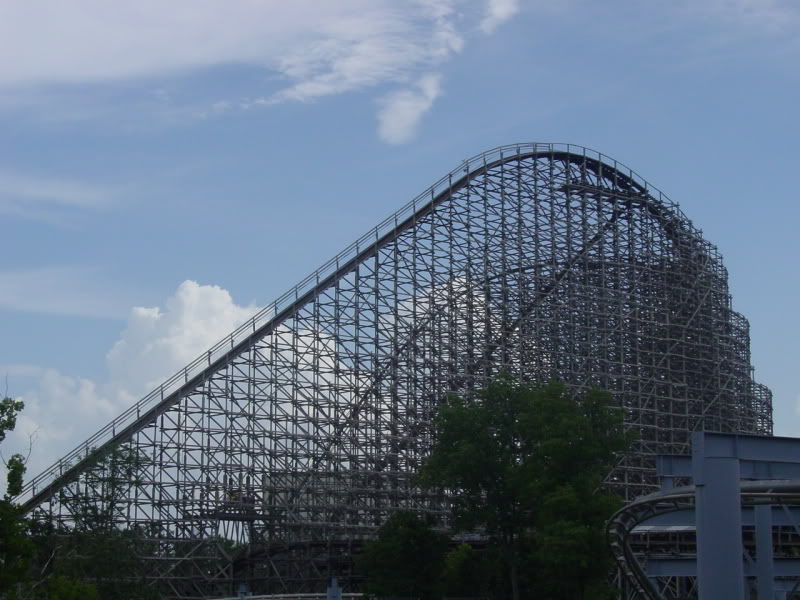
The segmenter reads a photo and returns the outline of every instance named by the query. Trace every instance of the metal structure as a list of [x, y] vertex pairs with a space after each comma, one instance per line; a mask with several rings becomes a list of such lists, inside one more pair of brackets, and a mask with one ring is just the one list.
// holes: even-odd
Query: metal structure
[[629, 500], [656, 489], [655, 455], [688, 452], [689, 433], [696, 430], [771, 433], [771, 393], [752, 379], [747, 320], [732, 310], [726, 272], [717, 251], [672, 202], [630, 170], [604, 156], [581, 147], [555, 144], [520, 144], [491, 150], [462, 164], [65, 457], [28, 483], [19, 499], [28, 511], [70, 526], [77, 501], [108, 496], [107, 480], [90, 476], [99, 457], [120, 446], [136, 456], [138, 477], [114, 491], [113, 517], [120, 528], [135, 528], [150, 544], [154, 577], [172, 598], [230, 594], [242, 580], [256, 593], [323, 591], [329, 574], [339, 573], [346, 588], [349, 546], [368, 536], [398, 507], [447, 515], [447, 500], [414, 488], [412, 477], [431, 444], [431, 417], [449, 393], [469, 394], [502, 370], [529, 380], [562, 379], [577, 393], [595, 384], [611, 391], [626, 410], [628, 424], [640, 432], [636, 448], [609, 477], [608, 483]]
[[[800, 598], [800, 453], [800, 439], [793, 438], [698, 432], [692, 434], [692, 455], [660, 455], [657, 460], [657, 471], [662, 489], [628, 503], [610, 519], [607, 530], [611, 546], [632, 593], [626, 596], [638, 600], [672, 600], [690, 598], [702, 600], [743, 600], [747, 598], [792, 600]], [[678, 537], [681, 543], [662, 543], [668, 534]]]

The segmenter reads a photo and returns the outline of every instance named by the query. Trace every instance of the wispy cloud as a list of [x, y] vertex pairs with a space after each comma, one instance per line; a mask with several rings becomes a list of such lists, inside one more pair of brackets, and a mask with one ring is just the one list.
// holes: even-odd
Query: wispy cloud
[[120, 189], [67, 179], [60, 179], [0, 169], [0, 213], [12, 214], [26, 218], [56, 222], [70, 212], [81, 210], [95, 210], [103, 208], [115, 201], [119, 196]]
[[488, 0], [488, 4], [486, 13], [479, 27], [488, 34], [495, 32], [496, 28], [511, 18], [518, 13], [520, 8], [518, 0]]
[[438, 0], [420, 4], [415, 10], [375, 12], [343, 23], [336, 35], [320, 39], [281, 58], [277, 69], [292, 82], [290, 86], [256, 102], [274, 103], [288, 101], [311, 101], [329, 95], [362, 89], [388, 82], [407, 81], [417, 70], [441, 63], [463, 48], [464, 40], [456, 31], [453, 20], [456, 13], [450, 0]]
[[415, 136], [420, 120], [431, 108], [436, 99], [441, 95], [441, 76], [437, 74], [426, 74], [418, 81], [414, 87], [393, 92], [380, 100], [381, 106], [378, 115], [379, 127], [378, 132], [381, 139], [390, 144], [401, 144], [409, 141]]
[[[332, 2], [297, 0], [289, 3], [273, 0], [230, 2], [223, 0], [144, 0], [122, 4], [109, 11], [104, 0], [79, 0], [69, 3], [47, 0], [34, 3], [0, 3], [0, 89], [4, 89], [11, 109], [18, 110], [31, 98], [31, 109], [46, 115], [39, 90], [46, 89], [61, 94], [65, 88], [76, 89], [140, 81], [151, 88], [176, 76], [203, 72], [226, 65], [240, 65], [263, 71], [270, 76], [253, 79], [263, 88], [208, 101], [208, 108], [199, 108], [196, 101], [187, 100], [184, 111], [202, 119], [235, 109], [294, 101], [307, 102], [338, 94], [365, 90], [385, 84], [403, 85], [418, 80], [425, 73], [436, 71], [462, 49], [466, 41], [464, 31], [484, 30], [489, 33], [517, 11], [517, 0], [410, 0], [398, 3], [392, 0], [339, 0]], [[151, 109], [173, 115], [181, 111], [165, 106], [161, 97]]]
[[276, 0], [231, 2], [220, 0], [175, 0], [168, 3], [152, 0], [121, 4], [110, 11], [102, 0], [77, 0], [69, 5], [53, 0], [34, 3], [2, 3], [0, 14], [0, 86], [23, 86], [60, 83], [93, 83], [155, 77], [228, 64], [247, 64], [269, 68], [291, 79], [313, 81], [326, 73], [356, 85], [366, 76], [391, 77], [414, 63], [446, 54], [451, 46], [461, 44], [453, 23], [456, 0], [411, 0], [400, 4], [389, 0], [339, 0], [335, 2], [299, 0], [289, 3]]

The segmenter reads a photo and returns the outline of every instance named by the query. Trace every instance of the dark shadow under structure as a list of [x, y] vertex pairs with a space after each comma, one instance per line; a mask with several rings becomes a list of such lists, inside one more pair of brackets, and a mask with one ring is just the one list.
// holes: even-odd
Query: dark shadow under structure
[[148, 543], [153, 579], [169, 597], [185, 599], [230, 594], [241, 581], [257, 592], [323, 591], [330, 573], [346, 577], [350, 546], [369, 536], [397, 508], [447, 515], [447, 499], [415, 488], [411, 479], [431, 444], [431, 417], [449, 393], [468, 394], [505, 370], [528, 380], [562, 379], [577, 393], [595, 384], [612, 392], [625, 411], [628, 425], [641, 433], [634, 452], [622, 460], [607, 482], [628, 500], [656, 490], [655, 455], [689, 453], [690, 433], [698, 430], [771, 434], [771, 393], [751, 377], [748, 322], [731, 308], [726, 271], [716, 248], [705, 240], [677, 206], [627, 168], [584, 147], [555, 144], [519, 144], [495, 149], [470, 159], [307, 278], [46, 471], [29, 482], [19, 499], [30, 513], [71, 526], [77, 501], [109, 496], [89, 467], [112, 448], [123, 448], [138, 456], [138, 477], [114, 490], [113, 517], [118, 527], [136, 529]]

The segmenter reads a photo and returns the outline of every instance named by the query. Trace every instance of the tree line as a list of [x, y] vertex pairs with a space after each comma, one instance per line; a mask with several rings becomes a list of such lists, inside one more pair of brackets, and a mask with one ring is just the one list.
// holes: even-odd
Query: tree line
[[[141, 558], [137, 532], [129, 528], [119, 528], [114, 521], [117, 505], [123, 501], [131, 487], [136, 485], [142, 458], [129, 448], [118, 447], [96, 460], [88, 469], [81, 483], [72, 483], [60, 492], [58, 499], [69, 510], [68, 522], [43, 514], [28, 518], [12, 499], [22, 491], [26, 458], [17, 453], [4, 460], [7, 471], [7, 488], [0, 505], [0, 600], [156, 600], [160, 597], [155, 589], [147, 585], [145, 577], [146, 564]], [[24, 402], [7, 397], [0, 401], [0, 444], [15, 427], [18, 414], [24, 409]]]
[[[418, 487], [436, 491], [450, 500], [450, 516], [447, 523], [402, 510], [393, 513], [355, 560], [356, 572], [362, 576], [364, 592], [378, 596], [410, 597], [429, 600], [445, 597], [538, 598], [553, 600], [600, 600], [614, 597], [608, 579], [612, 561], [604, 537], [604, 522], [620, 507], [621, 499], [603, 489], [604, 480], [631, 441], [623, 426], [623, 411], [614, 405], [612, 394], [596, 389], [576, 398], [562, 383], [529, 384], [501, 375], [476, 394], [450, 397], [439, 408], [434, 419], [434, 443], [414, 482]], [[61, 491], [58, 501], [66, 505], [71, 518], [66, 523], [47, 516], [27, 519], [12, 499], [22, 490], [26, 459], [17, 453], [4, 461], [7, 468], [7, 491], [0, 503], [0, 600], [156, 600], [159, 591], [147, 582], [149, 563], [140, 557], [156, 550], [141, 548], [142, 531], [115, 523], [116, 504], [124, 502], [137, 482], [143, 459], [133, 448], [119, 447], [97, 460], [80, 480]], [[15, 426], [17, 416], [24, 407], [23, 402], [5, 397], [0, 403], [0, 444]]]

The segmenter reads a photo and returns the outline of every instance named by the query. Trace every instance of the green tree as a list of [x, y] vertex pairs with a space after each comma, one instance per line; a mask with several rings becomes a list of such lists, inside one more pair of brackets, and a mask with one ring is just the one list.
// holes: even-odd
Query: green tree
[[59, 492], [59, 502], [69, 510], [73, 523], [69, 530], [47, 522], [40, 528], [41, 534], [38, 539], [39, 555], [38, 562], [47, 570], [50, 577], [60, 577], [67, 581], [91, 582], [102, 600], [142, 600], [158, 597], [156, 590], [146, 584], [147, 562], [140, 555], [140, 539], [137, 532], [127, 527], [127, 511], [133, 490], [139, 483], [139, 474], [146, 460], [139, 452], [127, 446], [119, 446], [98, 457], [86, 469], [78, 480], [70, 484]]
[[432, 522], [407, 511], [397, 511], [378, 530], [377, 538], [367, 543], [357, 561], [356, 566], [358, 572], [367, 578], [366, 592], [382, 596], [396, 596], [420, 598], [424, 600], [431, 600], [438, 597], [444, 560], [448, 545], [448, 537], [432, 530]]
[[454, 597], [477, 597], [486, 595], [491, 587], [491, 566], [492, 554], [488, 551], [477, 551], [469, 544], [463, 543], [450, 550], [445, 557], [442, 578], [444, 591], [447, 596]]
[[31, 596], [31, 600], [101, 600], [95, 585], [83, 582], [63, 576], [57, 575], [46, 580], [42, 586], [34, 590]]
[[[0, 597], [12, 600], [100, 600], [151, 598], [155, 596], [151, 590], [141, 591], [135, 576], [142, 562], [134, 554], [131, 534], [114, 529], [114, 516], [128, 488], [136, 482], [132, 474], [139, 465], [137, 457], [133, 457], [127, 449], [116, 449], [100, 460], [88, 472], [83, 489], [98, 492], [94, 497], [72, 495], [75, 524], [74, 530], [61, 530], [48, 520], [26, 519], [22, 509], [11, 500], [22, 491], [26, 458], [16, 453], [7, 460], [3, 459], [7, 472], [7, 490], [0, 504]], [[15, 428], [18, 415], [24, 408], [24, 402], [7, 397], [0, 400], [0, 443]], [[100, 595], [95, 584], [80, 580], [87, 577], [100, 580], [104, 594]], [[89, 568], [75, 568], [88, 563]]]
[[[434, 422], [436, 435], [432, 452], [422, 467], [420, 480], [423, 485], [449, 490], [457, 529], [484, 532], [499, 552], [512, 598], [518, 600], [524, 592], [550, 598], [585, 598], [587, 593], [604, 593], [602, 584], [611, 562], [603, 540], [603, 523], [619, 504], [618, 498], [599, 489], [616, 462], [617, 454], [626, 450], [631, 440], [624, 430], [622, 409], [614, 408], [612, 395], [596, 389], [576, 400], [562, 384], [529, 385], [502, 375], [473, 397], [452, 397], [438, 412]], [[562, 585], [553, 586], [558, 577]]]
[[[26, 580], [29, 563], [34, 552], [34, 548], [28, 537], [28, 527], [21, 510], [11, 499], [21, 492], [25, 466], [24, 456], [15, 453], [7, 460], [3, 459], [7, 472], [7, 483], [5, 496], [0, 502], [0, 593], [4, 590], [9, 590]], [[19, 412], [24, 408], [24, 403], [5, 396], [0, 402], [0, 444], [5, 440], [7, 433], [14, 430]]]

